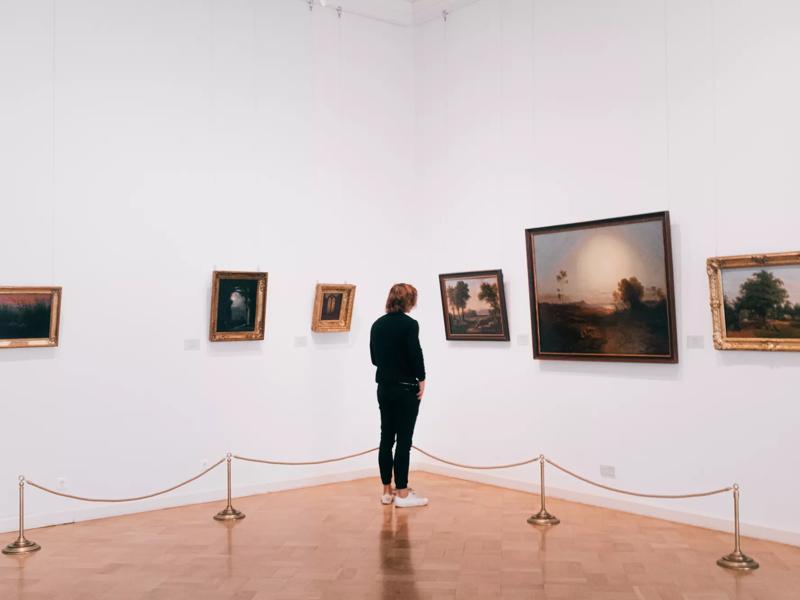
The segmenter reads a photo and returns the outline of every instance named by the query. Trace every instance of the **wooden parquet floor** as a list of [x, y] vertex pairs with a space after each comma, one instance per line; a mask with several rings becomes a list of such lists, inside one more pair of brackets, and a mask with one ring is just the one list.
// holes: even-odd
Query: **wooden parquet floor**
[[415, 509], [396, 509], [379, 505], [377, 478], [243, 498], [233, 502], [248, 518], [236, 523], [219, 523], [210, 518], [223, 504], [204, 504], [29, 531], [29, 537], [43, 545], [43, 551], [23, 558], [0, 556], [0, 599], [5, 600], [90, 599], [251, 600], [343, 599], [414, 600], [492, 598], [540, 600], [791, 600], [800, 599], [800, 548], [747, 539], [743, 548], [762, 563], [760, 571], [741, 575], [717, 568], [715, 560], [732, 549], [731, 535], [553, 499], [548, 506], [563, 522], [552, 529], [537, 529], [524, 521], [537, 508], [538, 496], [424, 473], [414, 473], [412, 484], [431, 498], [431, 506]]

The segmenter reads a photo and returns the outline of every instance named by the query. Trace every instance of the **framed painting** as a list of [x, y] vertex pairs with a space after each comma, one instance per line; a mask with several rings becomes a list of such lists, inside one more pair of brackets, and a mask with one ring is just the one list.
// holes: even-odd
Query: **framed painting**
[[446, 338], [448, 340], [494, 341], [506, 341], [510, 340], [502, 270], [488, 270], [461, 273], [441, 274], [439, 278]]
[[565, 225], [526, 229], [534, 359], [590, 360], [676, 363], [678, 359], [669, 212], [646, 214]]
[[212, 290], [210, 328], [210, 341], [243, 341], [264, 340], [267, 285], [268, 274], [260, 272], [246, 272], [214, 271], [212, 281]]
[[800, 351], [800, 252], [711, 258], [707, 260], [713, 327], [714, 347], [719, 350], [794, 351]]
[[59, 337], [61, 294], [61, 287], [0, 287], [0, 348], [43, 347], [58, 347]]
[[312, 331], [321, 333], [348, 332], [351, 328], [354, 302], [356, 286], [347, 284], [317, 284], [312, 319]]

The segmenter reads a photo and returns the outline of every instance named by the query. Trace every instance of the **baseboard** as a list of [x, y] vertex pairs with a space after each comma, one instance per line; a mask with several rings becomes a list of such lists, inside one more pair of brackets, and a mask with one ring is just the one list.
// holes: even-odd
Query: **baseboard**
[[[547, 486], [547, 496], [551, 497], [660, 519], [729, 533], [733, 533], [733, 521], [698, 514], [653, 506], [632, 501], [607, 497], [595, 494], [580, 492]], [[438, 464], [415, 461], [414, 470], [488, 484], [510, 489], [538, 494], [540, 489], [538, 485], [477, 471], [467, 471], [463, 469]], [[800, 532], [788, 531], [742, 522], [741, 529], [744, 536], [796, 546], [800, 546]]]
[[[227, 492], [223, 487], [214, 490], [170, 495], [127, 504], [83, 505], [70, 510], [25, 515], [27, 529], [97, 519], [215, 501], [223, 502]], [[732, 532], [733, 524], [729, 520], [638, 503], [631, 501], [548, 486], [547, 492], [550, 497], [696, 526], [728, 533]], [[318, 476], [251, 485], [234, 486], [233, 494], [235, 498], [347, 481], [376, 476], [374, 467]], [[526, 492], [539, 494], [539, 485], [487, 473], [470, 471], [442, 465], [415, 461], [413, 470], [473, 481]], [[741, 532], [746, 536], [800, 547], [800, 532], [786, 531], [743, 522]], [[13, 517], [0, 519], [0, 533], [17, 532], [18, 519]], [[77, 505], [78, 501], [66, 501]], [[39, 491], [29, 490], [29, 494]]]
[[[168, 494], [164, 496], [146, 500], [122, 504], [91, 504], [65, 499], [65, 503], [76, 505], [74, 509], [43, 513], [25, 514], [26, 529], [78, 522], [150, 511], [194, 504], [218, 501], [224, 504], [227, 493], [225, 487], [208, 491]], [[376, 475], [376, 469], [370, 468], [275, 482], [250, 485], [234, 486], [232, 492], [235, 498], [354, 480]], [[16, 532], [18, 528], [18, 517], [0, 519], [0, 533]], [[27, 494], [44, 493], [29, 488]], [[225, 507], [221, 504], [220, 509]]]

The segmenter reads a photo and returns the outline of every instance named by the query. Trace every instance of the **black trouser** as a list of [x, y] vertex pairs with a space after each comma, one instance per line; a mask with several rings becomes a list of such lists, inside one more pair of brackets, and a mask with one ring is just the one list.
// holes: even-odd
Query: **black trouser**
[[[407, 489], [408, 481], [409, 464], [413, 433], [419, 409], [420, 402], [416, 396], [420, 388], [416, 385], [409, 385], [397, 384], [393, 385], [379, 384], [377, 393], [381, 417], [381, 433], [379, 455], [379, 464], [381, 477], [383, 485], [390, 485], [392, 480], [392, 470], [394, 469], [395, 488], [400, 489]], [[397, 447], [393, 458], [392, 450], [396, 437]]]

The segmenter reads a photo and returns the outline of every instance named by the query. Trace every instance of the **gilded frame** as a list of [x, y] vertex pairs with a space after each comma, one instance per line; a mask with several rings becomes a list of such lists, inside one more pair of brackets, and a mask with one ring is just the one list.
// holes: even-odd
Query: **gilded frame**
[[[210, 320], [209, 340], [213, 342], [222, 341], [256, 341], [263, 340], [265, 336], [265, 322], [268, 273], [261, 272], [214, 271], [212, 277], [211, 313]], [[230, 331], [224, 332], [218, 331], [218, 316], [220, 282], [224, 280], [257, 280], [255, 315], [255, 319], [253, 331]]]
[[0, 295], [46, 294], [47, 292], [51, 297], [50, 320], [48, 337], [36, 338], [6, 338], [0, 339], [0, 348], [50, 347], [57, 347], [59, 343], [61, 297], [62, 287], [21, 287], [5, 286], [0, 288]]
[[[510, 335], [506, 302], [506, 296], [504, 286], [502, 269], [489, 270], [443, 274], [439, 275], [440, 290], [446, 340], [451, 341], [497, 341], [506, 342], [510, 340]], [[498, 284], [498, 293], [500, 305], [500, 316], [502, 327], [502, 331], [496, 334], [478, 333], [453, 333], [449, 315], [446, 281], [456, 279], [482, 279], [495, 277]]]
[[723, 270], [727, 269], [769, 266], [800, 266], [800, 252], [769, 253], [768, 254], [715, 257], [707, 259], [707, 271], [709, 279], [710, 304], [712, 315], [713, 341], [716, 350], [760, 351], [800, 351], [800, 338], [732, 338], [727, 336], [723, 284]]
[[[349, 332], [351, 328], [356, 286], [351, 284], [317, 284], [316, 288], [311, 327], [312, 331], [319, 333], [328, 333]], [[326, 294], [337, 294], [342, 293], [341, 306], [339, 312], [339, 319], [335, 320], [322, 319], [323, 305]]]
[[[679, 362], [676, 316], [670, 216], [669, 211], [656, 212], [560, 225], [531, 228], [525, 229], [529, 283], [529, 291], [533, 348], [533, 358], [541, 360], [562, 360], [674, 364]], [[667, 289], [665, 299], [667, 303], [667, 333], [669, 341], [668, 353], [662, 354], [630, 354], [582, 353], [543, 351], [541, 347], [539, 304], [537, 297], [537, 280], [534, 239], [537, 235], [555, 233], [583, 229], [599, 229], [612, 226], [647, 222], [651, 221], [660, 223], [663, 243], [664, 265]]]

